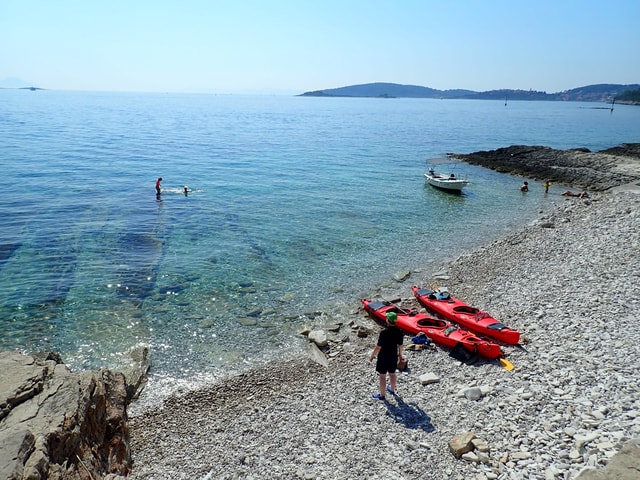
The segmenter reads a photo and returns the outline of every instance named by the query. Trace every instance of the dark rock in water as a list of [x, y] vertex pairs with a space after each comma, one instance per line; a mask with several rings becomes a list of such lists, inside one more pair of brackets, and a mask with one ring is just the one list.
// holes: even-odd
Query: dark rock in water
[[591, 152], [585, 148], [558, 150], [543, 146], [532, 146], [516, 145], [489, 151], [481, 151], [468, 154], [453, 154], [451, 157], [476, 165], [483, 166], [501, 172], [560, 183], [571, 184], [584, 189], [600, 191], [640, 180], [640, 144], [623, 144], [619, 146], [597, 152]]
[[257, 317], [261, 315], [262, 311], [262, 309], [256, 307], [246, 312], [245, 315], [248, 317]]
[[132, 233], [128, 233], [119, 238], [119, 256], [123, 265], [115, 274], [116, 282], [119, 286], [117, 291], [120, 296], [129, 299], [135, 303], [141, 301], [149, 296], [155, 286], [156, 269], [162, 253], [162, 241], [151, 235]]
[[0, 266], [7, 261], [20, 246], [21, 244], [18, 243], [14, 244], [0, 244]]
[[0, 370], [2, 374], [0, 385], [0, 479], [44, 479], [77, 480], [81, 479], [126, 476], [131, 468], [131, 461], [126, 407], [142, 383], [141, 378], [146, 375], [146, 368], [131, 371], [130, 376], [105, 370], [72, 372], [63, 364], [57, 354], [24, 355], [16, 352], [0, 352]]
[[238, 323], [243, 326], [256, 326], [258, 322], [256, 317], [241, 317], [237, 319]]

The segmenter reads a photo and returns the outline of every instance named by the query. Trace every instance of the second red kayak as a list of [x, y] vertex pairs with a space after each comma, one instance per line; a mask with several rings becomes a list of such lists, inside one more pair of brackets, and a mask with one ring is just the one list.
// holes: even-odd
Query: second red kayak
[[457, 323], [470, 330], [499, 340], [508, 344], [515, 345], [519, 343], [520, 333], [506, 326], [487, 313], [469, 305], [452, 296], [447, 292], [436, 291], [426, 288], [421, 288], [413, 285], [412, 290], [417, 300], [426, 308], [433, 311], [447, 319]]
[[414, 335], [423, 332], [436, 343], [449, 347], [456, 347], [459, 343], [470, 352], [475, 352], [482, 357], [490, 359], [500, 358], [504, 356], [499, 345], [460, 328], [445, 320], [435, 318], [426, 314], [413, 310], [405, 309], [391, 303], [361, 299], [362, 303], [366, 312], [375, 320], [382, 325], [386, 325], [386, 314], [391, 311], [397, 314], [397, 327], [409, 334]]

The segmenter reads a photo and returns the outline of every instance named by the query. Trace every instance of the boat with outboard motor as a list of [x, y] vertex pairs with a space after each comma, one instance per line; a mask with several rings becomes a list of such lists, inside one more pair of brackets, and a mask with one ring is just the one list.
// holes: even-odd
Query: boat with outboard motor
[[465, 186], [469, 184], [469, 180], [456, 177], [452, 172], [449, 176], [435, 172], [432, 168], [423, 176], [425, 176], [427, 183], [435, 187], [445, 190], [460, 192]]
[[451, 164], [452, 163], [450, 159], [434, 159], [426, 161], [429, 166], [427, 173], [424, 173], [424, 177], [429, 184], [437, 188], [454, 193], [461, 193], [462, 189], [470, 183], [466, 177], [461, 177], [452, 172], [446, 174], [435, 170], [435, 165]]

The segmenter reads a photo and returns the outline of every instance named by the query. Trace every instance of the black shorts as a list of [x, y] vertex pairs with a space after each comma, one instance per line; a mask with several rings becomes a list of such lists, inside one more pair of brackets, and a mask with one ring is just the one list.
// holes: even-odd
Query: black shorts
[[380, 374], [395, 373], [397, 369], [397, 359], [395, 356], [393, 360], [389, 359], [379, 359], [376, 363], [376, 371]]

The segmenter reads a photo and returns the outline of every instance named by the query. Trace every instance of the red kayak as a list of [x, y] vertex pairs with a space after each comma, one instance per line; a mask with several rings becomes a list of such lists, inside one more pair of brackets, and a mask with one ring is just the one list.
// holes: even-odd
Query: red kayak
[[450, 296], [448, 292], [436, 291], [430, 289], [413, 286], [412, 291], [419, 302], [426, 308], [435, 312], [443, 317], [475, 332], [501, 341], [508, 344], [515, 345], [519, 343], [520, 333], [506, 326], [487, 313], [469, 305], [454, 297]]
[[416, 310], [409, 310], [387, 302], [374, 301], [362, 299], [362, 303], [366, 312], [375, 320], [382, 325], [386, 325], [386, 314], [393, 311], [398, 315], [396, 326], [407, 333], [413, 335], [423, 332], [434, 342], [447, 347], [456, 347], [459, 343], [468, 351], [489, 359], [500, 358], [504, 355], [499, 345], [488, 340], [480, 338], [472, 333], [462, 329], [445, 320], [438, 319]]

